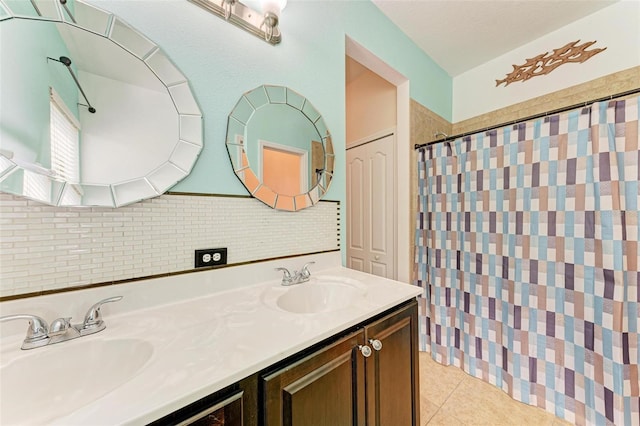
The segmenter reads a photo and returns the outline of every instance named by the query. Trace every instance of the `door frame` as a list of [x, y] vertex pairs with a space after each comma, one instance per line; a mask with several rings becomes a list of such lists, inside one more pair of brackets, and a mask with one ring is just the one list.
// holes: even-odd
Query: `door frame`
[[[390, 66], [367, 49], [346, 35], [345, 46], [345, 54], [368, 68], [395, 86], [397, 90], [396, 133], [395, 180], [396, 184], [395, 193], [396, 201], [395, 243], [396, 273], [395, 279], [402, 282], [412, 283], [411, 269], [411, 257], [413, 241], [411, 230], [410, 177], [410, 161], [411, 157], [410, 134], [410, 100], [409, 79]], [[348, 147], [355, 146], [351, 143]]]

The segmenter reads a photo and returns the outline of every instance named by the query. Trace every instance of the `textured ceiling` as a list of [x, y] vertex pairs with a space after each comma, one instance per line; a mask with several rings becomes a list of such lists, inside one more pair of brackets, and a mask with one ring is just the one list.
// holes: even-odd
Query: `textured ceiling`
[[399, 27], [422, 49], [452, 77], [462, 73], [592, 13], [617, 1], [612, 0], [372, 0], [388, 18]]

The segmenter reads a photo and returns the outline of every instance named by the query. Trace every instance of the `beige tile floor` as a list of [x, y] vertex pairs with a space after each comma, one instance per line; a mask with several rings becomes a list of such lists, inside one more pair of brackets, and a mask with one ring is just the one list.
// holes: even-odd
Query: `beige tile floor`
[[432, 360], [431, 355], [420, 351], [419, 357], [420, 371], [421, 407], [420, 419], [421, 425], [438, 426], [474, 426], [478, 425], [497, 426], [563, 426], [571, 424], [542, 409], [524, 404], [513, 399], [497, 387], [469, 375], [462, 370], [454, 366], [444, 366]]

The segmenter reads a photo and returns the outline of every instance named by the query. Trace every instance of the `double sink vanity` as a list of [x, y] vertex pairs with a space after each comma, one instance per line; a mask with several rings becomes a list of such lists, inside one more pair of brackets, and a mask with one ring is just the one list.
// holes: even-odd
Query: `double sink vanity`
[[[3, 316], [29, 313], [49, 320], [63, 316], [84, 317], [89, 306], [112, 296], [123, 296], [122, 300], [101, 306], [101, 317], [107, 327], [100, 332], [63, 342], [26, 350], [21, 349], [26, 323], [19, 321], [1, 322], [0, 393], [0, 424], [168, 424], [281, 425], [418, 424], [417, 339], [417, 297], [421, 289], [341, 267], [339, 251], [192, 273], [5, 302], [0, 307]], [[295, 270], [312, 261], [306, 282], [284, 284], [279, 267]]]

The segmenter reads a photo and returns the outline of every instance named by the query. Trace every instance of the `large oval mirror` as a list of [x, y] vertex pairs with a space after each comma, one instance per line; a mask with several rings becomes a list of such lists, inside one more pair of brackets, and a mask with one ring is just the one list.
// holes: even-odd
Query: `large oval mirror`
[[202, 116], [185, 77], [156, 45], [116, 16], [80, 1], [40, 0], [5, 1], [8, 10], [0, 8], [0, 70], [0, 191], [22, 196], [47, 204], [66, 206], [121, 206], [162, 194], [190, 172], [202, 148]]
[[237, 176], [251, 194], [272, 208], [290, 211], [296, 211], [316, 204], [326, 192], [332, 179], [334, 164], [334, 155], [330, 133], [321, 115], [306, 98], [286, 87], [263, 85], [242, 95], [228, 118], [226, 145], [233, 168]]

